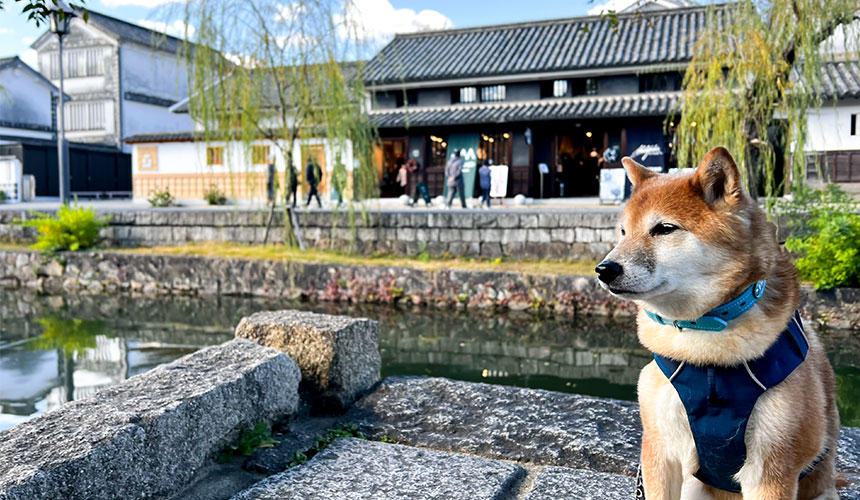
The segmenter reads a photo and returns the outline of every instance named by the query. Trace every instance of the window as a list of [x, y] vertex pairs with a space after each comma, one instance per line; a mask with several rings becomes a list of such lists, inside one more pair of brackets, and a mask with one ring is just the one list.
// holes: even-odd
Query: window
[[563, 97], [569, 95], [569, 82], [566, 80], [555, 80], [553, 83], [553, 89], [552, 93], [553, 97]]
[[79, 131], [102, 130], [105, 128], [105, 102], [100, 101], [94, 102], [69, 102], [65, 103], [64, 124], [66, 129], [70, 131]]
[[447, 139], [443, 136], [429, 135], [430, 142], [431, 156], [431, 165], [437, 166], [438, 165], [445, 165], [447, 161]]
[[491, 86], [481, 87], [481, 102], [505, 101], [506, 88], [504, 85], [495, 85]]
[[223, 155], [224, 147], [206, 147], [206, 154], [207, 166], [219, 165], [223, 165]]
[[652, 74], [639, 75], [639, 92], [674, 91], [680, 89], [681, 77], [680, 73], [656, 73]]
[[256, 145], [252, 147], [252, 164], [257, 165], [269, 164], [269, 157], [270, 147], [267, 145]]
[[[72, 78], [103, 75], [105, 71], [105, 59], [109, 52], [103, 47], [91, 47], [80, 49], [71, 49], [64, 52], [64, 66], [63, 64], [64, 77]], [[40, 63], [43, 74], [48, 74], [50, 79], [59, 79], [59, 56], [58, 52], [42, 53]]]
[[852, 136], [856, 136], [857, 134], [857, 114], [851, 114], [850, 129], [850, 135]]
[[483, 134], [480, 136], [477, 155], [480, 161], [487, 159], [492, 160], [494, 164], [508, 164], [510, 155], [512, 142], [510, 133], [504, 132], [505, 133], [487, 134]]
[[477, 101], [477, 91], [476, 87], [461, 87], [459, 93], [459, 103], [473, 103]]
[[596, 78], [587, 78], [585, 81], [585, 95], [594, 95], [598, 94], [598, 83]]

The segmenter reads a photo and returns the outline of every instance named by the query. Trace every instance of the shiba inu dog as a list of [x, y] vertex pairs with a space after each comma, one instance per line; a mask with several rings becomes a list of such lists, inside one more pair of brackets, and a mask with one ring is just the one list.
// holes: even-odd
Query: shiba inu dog
[[619, 241], [596, 269], [601, 285], [615, 295], [635, 302], [638, 306], [638, 339], [656, 358], [642, 370], [637, 386], [643, 428], [641, 470], [647, 500], [676, 499], [836, 499], [834, 463], [840, 422], [835, 401], [835, 376], [815, 331], [803, 328], [797, 309], [800, 298], [797, 274], [788, 254], [778, 245], [775, 228], [742, 187], [740, 172], [726, 149], [716, 147], [706, 155], [694, 172], [660, 175], [625, 157], [622, 162], [635, 189], [618, 222]]

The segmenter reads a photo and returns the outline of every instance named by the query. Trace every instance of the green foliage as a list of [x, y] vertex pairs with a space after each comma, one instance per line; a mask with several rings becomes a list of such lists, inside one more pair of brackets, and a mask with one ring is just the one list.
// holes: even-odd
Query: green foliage
[[[329, 429], [325, 434], [316, 436], [313, 447], [303, 452], [297, 451], [292, 461], [288, 464], [287, 468], [303, 464], [330, 445], [333, 441], [339, 438], [349, 438], [368, 439], [359, 429], [358, 425], [354, 424], [345, 424], [340, 428]], [[383, 440], [388, 439], [384, 435]], [[395, 442], [393, 441], [383, 441], [386, 442]]]
[[[21, 5], [21, 14], [26, 15], [28, 20], [34, 22], [37, 28], [44, 24], [49, 24], [49, 16], [51, 10], [59, 6], [59, 0], [13, 0], [16, 4]], [[84, 0], [79, 1], [69, 1], [65, 2], [69, 7], [77, 11], [81, 11], [80, 16], [86, 21], [88, 18], [88, 13], [84, 10]], [[5, 9], [6, 0], [0, 0], [0, 10]]]
[[208, 205], [225, 205], [227, 202], [227, 198], [225, 194], [219, 190], [217, 186], [213, 184], [204, 194], [204, 199]]
[[7, 193], [6, 195], [5, 191], [0, 190], [0, 203], [5, 202], [8, 198]]
[[38, 212], [31, 212], [38, 218], [26, 220], [20, 220], [16, 219], [15, 223], [24, 227], [35, 227], [39, 233], [37, 241], [31, 248], [49, 253], [68, 250], [73, 251], [83, 250], [94, 247], [100, 240], [99, 232], [109, 222], [109, 217], [97, 218], [94, 208], [84, 208], [75, 204], [73, 207], [62, 205], [55, 216]]
[[784, 244], [788, 250], [798, 255], [795, 264], [801, 277], [813, 282], [817, 289], [860, 285], [860, 216], [857, 212], [859, 207], [850, 194], [846, 193], [834, 184], [830, 184], [823, 191], [804, 186], [796, 186], [792, 200], [779, 201], [775, 206], [786, 220], [787, 227], [791, 230], [791, 235]]
[[170, 193], [169, 189], [165, 187], [163, 190], [155, 190], [150, 193], [150, 196], [147, 200], [151, 206], [156, 207], [169, 207], [175, 205], [175, 199], [171, 193]]
[[279, 443], [279, 441], [272, 439], [271, 429], [268, 424], [262, 422], [257, 424], [251, 429], [243, 429], [235, 442], [222, 450], [216, 459], [218, 463], [228, 463], [236, 456], [250, 456], [256, 449], [265, 448], [270, 448]]
[[[821, 92], [821, 77], [829, 52], [820, 50], [821, 44], [841, 26], [852, 22], [857, 6], [856, 0], [828, 0], [826, 9], [819, 0], [764, 0], [752, 2], [737, 2], [709, 10], [706, 27], [698, 36], [683, 82], [683, 94], [676, 111], [681, 116], [669, 116], [666, 120], [667, 133], [675, 135], [676, 155], [679, 167], [694, 167], [710, 148], [724, 145], [735, 158], [753, 197], [762, 189], [768, 198], [778, 195], [781, 187], [776, 181], [776, 166], [783, 157], [790, 156], [794, 179], [802, 180], [804, 176], [808, 110], [817, 108], [828, 97]], [[857, 57], [856, 53], [850, 54], [847, 39], [843, 47], [831, 47], [831, 52], [844, 51], [846, 57]]]
[[841, 422], [843, 426], [860, 426], [860, 398], [857, 397], [860, 392], [860, 369], [849, 367], [841, 367], [835, 369], [837, 382], [837, 400], [840, 411]]
[[95, 336], [105, 334], [104, 324], [100, 321], [91, 321], [74, 318], [65, 318], [54, 316], [47, 316], [37, 320], [43, 331], [41, 336], [28, 344], [28, 348], [34, 350], [45, 350], [62, 349], [66, 356], [83, 353], [86, 348], [96, 348]]

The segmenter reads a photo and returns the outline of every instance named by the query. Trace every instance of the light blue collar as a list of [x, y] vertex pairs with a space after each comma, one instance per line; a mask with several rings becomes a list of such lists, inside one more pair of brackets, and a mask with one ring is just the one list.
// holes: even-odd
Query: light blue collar
[[657, 323], [664, 325], [672, 325], [679, 329], [687, 329], [711, 331], [721, 331], [728, 326], [728, 322], [740, 316], [752, 307], [763, 294], [766, 286], [766, 281], [762, 280], [755, 283], [745, 290], [740, 296], [729, 302], [711, 310], [701, 317], [695, 320], [669, 320], [649, 311], [645, 311], [648, 316]]

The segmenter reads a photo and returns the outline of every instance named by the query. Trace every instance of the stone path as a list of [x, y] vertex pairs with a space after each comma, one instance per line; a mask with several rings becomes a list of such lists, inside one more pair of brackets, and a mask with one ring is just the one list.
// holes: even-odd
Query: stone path
[[[532, 500], [586, 499], [617, 500], [634, 498], [640, 435], [637, 405], [626, 402], [536, 390], [455, 381], [439, 378], [389, 377], [338, 420], [327, 420], [326, 425], [357, 423], [370, 439], [392, 438], [400, 444], [342, 438], [305, 464], [276, 474], [235, 496], [232, 500], [295, 499], [467, 499]], [[844, 428], [840, 442], [838, 469], [850, 484], [840, 489], [840, 499], [860, 500], [860, 429]], [[294, 451], [296, 440], [289, 440], [282, 446], [254, 454], [245, 467], [270, 474], [283, 466]]]

